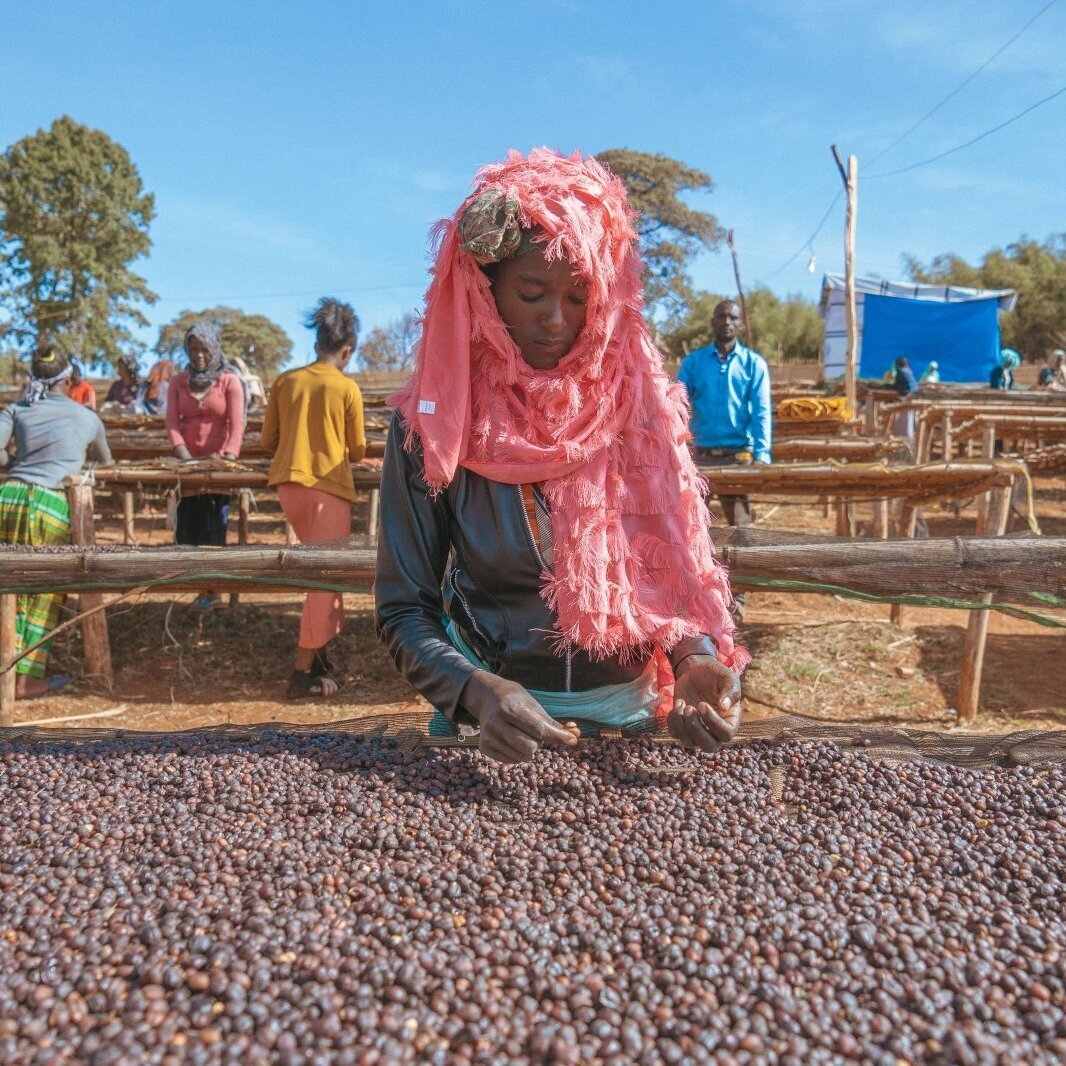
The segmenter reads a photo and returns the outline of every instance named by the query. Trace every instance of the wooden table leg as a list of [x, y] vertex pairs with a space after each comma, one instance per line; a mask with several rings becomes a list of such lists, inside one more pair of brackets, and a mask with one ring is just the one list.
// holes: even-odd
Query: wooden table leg
[[[250, 489], [241, 489], [238, 494], [238, 545], [247, 545], [249, 537], [249, 529], [251, 494]], [[229, 596], [229, 607], [236, 607], [240, 601], [240, 593], [232, 592]]]
[[[87, 673], [100, 681], [110, 690], [113, 682], [112, 664], [106, 615], [106, 611], [99, 611], [81, 620], [84, 654]], [[96, 544], [94, 521], [94, 504], [92, 484], [86, 480], [79, 478], [70, 480], [67, 488], [70, 513], [72, 543], [81, 546], [92, 546]], [[80, 596], [81, 611], [86, 612], [103, 604], [103, 595], [97, 592], [82, 592]]]
[[[897, 536], [913, 539], [916, 531], [918, 515], [918, 505], [910, 499], [900, 501], [900, 506], [897, 530]], [[903, 622], [903, 604], [891, 604], [890, 613], [890, 620], [893, 625], [901, 626]]]
[[[978, 713], [983, 665], [989, 622], [989, 610], [974, 610], [970, 612], [964, 643], [957, 698], [957, 711], [960, 722], [974, 722]], [[1005, 530], [1009, 514], [1013, 486], [996, 488], [992, 491], [985, 524], [978, 535], [991, 536], [1002, 536]], [[990, 604], [993, 598], [991, 592], [980, 595], [979, 603]]]
[[128, 545], [135, 545], [135, 500], [133, 491], [127, 490], [122, 493], [123, 511], [123, 542]]
[[13, 721], [16, 687], [16, 673], [13, 665], [9, 666], [17, 653], [16, 646], [16, 613], [17, 597], [13, 594], [1, 594], [0, 599], [0, 670], [6, 670], [0, 677], [0, 727], [10, 726]]
[[380, 492], [376, 487], [370, 490], [368, 526], [368, 535], [370, 544], [376, 544], [379, 520], [380, 502]]

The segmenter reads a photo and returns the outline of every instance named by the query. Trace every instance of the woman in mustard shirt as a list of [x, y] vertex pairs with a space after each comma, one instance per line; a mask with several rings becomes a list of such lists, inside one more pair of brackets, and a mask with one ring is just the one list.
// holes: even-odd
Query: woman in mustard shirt
[[[350, 305], [324, 297], [307, 320], [308, 327], [316, 330], [316, 362], [278, 377], [271, 391], [262, 431], [262, 445], [273, 457], [267, 482], [276, 489], [286, 517], [302, 544], [347, 540], [351, 530], [351, 505], [356, 495], [350, 466], [364, 457], [366, 446], [361, 393], [356, 383], [343, 373], [354, 351], [359, 321]], [[309, 592], [303, 608], [296, 661], [287, 690], [288, 699], [333, 695], [339, 687], [325, 647], [343, 628], [343, 602], [339, 593]]]

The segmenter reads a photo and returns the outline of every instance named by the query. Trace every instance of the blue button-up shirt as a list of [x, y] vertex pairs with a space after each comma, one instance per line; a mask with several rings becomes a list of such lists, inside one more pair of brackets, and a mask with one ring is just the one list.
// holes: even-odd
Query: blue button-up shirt
[[678, 380], [686, 386], [692, 409], [691, 427], [697, 447], [751, 449], [755, 461], [770, 462], [772, 426], [770, 382], [767, 364], [760, 354], [737, 342], [725, 359], [721, 359], [715, 344], [691, 352], [681, 364]]

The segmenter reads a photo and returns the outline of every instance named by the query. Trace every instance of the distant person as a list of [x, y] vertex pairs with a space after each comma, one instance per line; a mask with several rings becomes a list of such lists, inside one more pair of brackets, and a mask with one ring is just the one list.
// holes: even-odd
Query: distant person
[[[315, 362], [279, 376], [271, 390], [261, 434], [262, 447], [273, 455], [267, 484], [276, 488], [285, 516], [302, 544], [347, 541], [351, 531], [351, 507], [356, 497], [350, 465], [363, 458], [366, 447], [362, 399], [358, 384], [343, 373], [354, 351], [359, 323], [352, 306], [324, 297], [306, 323], [316, 331]], [[333, 695], [338, 689], [335, 666], [328, 657], [327, 644], [340, 633], [343, 625], [343, 599], [337, 592], [310, 592], [306, 597], [301, 619], [296, 660], [287, 691], [288, 699]]]
[[97, 407], [97, 399], [95, 389], [84, 379], [80, 368], [77, 363], [72, 363], [72, 374], [70, 380], [69, 398], [75, 402], [95, 411]]
[[150, 369], [145, 384], [143, 399], [144, 406], [149, 414], [158, 415], [165, 414], [170, 380], [177, 371], [173, 360], [166, 356], [161, 356]]
[[933, 384], [938, 384], [941, 380], [937, 361], [931, 361], [922, 375], [919, 382], [920, 385]]
[[139, 380], [139, 368], [136, 358], [130, 355], [119, 356], [117, 366], [118, 378], [111, 386], [105, 399], [105, 404], [114, 405], [125, 413], [145, 413], [141, 400], [141, 388]]
[[1007, 391], [1014, 388], [1014, 379], [1013, 370], [1021, 364], [1021, 358], [1018, 352], [1012, 349], [1005, 348], [1001, 350], [999, 362], [991, 372], [989, 381], [991, 389]]
[[[30, 384], [25, 398], [0, 411], [0, 465], [7, 457], [8, 444], [14, 440], [14, 456], [7, 469], [8, 479], [0, 484], [0, 543], [38, 547], [71, 543], [68, 499], [63, 487], [65, 479], [79, 473], [87, 458], [107, 465], [112, 461], [103, 424], [95, 413], [69, 398], [74, 368], [66, 355], [51, 347], [43, 347], [32, 358]], [[44, 638], [59, 624], [63, 596], [55, 594], [17, 596], [15, 633], [17, 654]], [[72, 679], [64, 675], [46, 676], [51, 645], [48, 641], [30, 652], [16, 664], [16, 698], [28, 699], [56, 692]]]
[[[894, 366], [895, 372], [893, 386], [900, 397], [904, 398], [918, 391], [918, 384], [908, 360], [904, 355], [896, 359]], [[913, 438], [915, 430], [915, 412], [911, 406], [897, 413], [893, 425], [893, 434], [900, 437]]]
[[[166, 427], [176, 456], [182, 460], [218, 456], [231, 460], [238, 458], [244, 434], [244, 391], [238, 376], [226, 368], [217, 327], [207, 323], [198, 323], [189, 328], [184, 339], [184, 349], [188, 358], [188, 368], [170, 378], [166, 408]], [[198, 493], [184, 497], [178, 502], [175, 543], [185, 545], [224, 546], [227, 538], [230, 499], [228, 495], [213, 493]], [[221, 604], [220, 598], [210, 589], [197, 597], [196, 607], [209, 611]]]
[[[737, 302], [726, 300], [716, 305], [711, 322], [714, 343], [690, 352], [681, 365], [677, 379], [686, 387], [692, 410], [691, 427], [697, 464], [715, 466], [771, 462], [772, 421], [770, 379], [767, 364], [760, 354], [738, 342], [741, 312]], [[718, 495], [727, 523], [732, 526], [745, 527], [753, 522], [748, 496]], [[743, 617], [744, 593], [736, 593], [734, 616], [738, 623]]]
[[1038, 383], [1039, 387], [1048, 391], [1059, 392], [1066, 392], [1066, 351], [1057, 348], [1053, 353], [1048, 364], [1041, 370]]

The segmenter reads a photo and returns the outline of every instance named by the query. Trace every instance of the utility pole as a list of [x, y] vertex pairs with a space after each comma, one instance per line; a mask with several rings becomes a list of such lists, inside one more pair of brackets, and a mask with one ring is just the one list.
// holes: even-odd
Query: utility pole
[[748, 346], [754, 348], [755, 340], [752, 330], [745, 296], [740, 277], [737, 251], [734, 242], [734, 231], [729, 229], [726, 236], [729, 249], [731, 254], [736, 284], [744, 321], [745, 333], [745, 339]]
[[845, 371], [845, 393], [848, 406], [853, 414], [856, 410], [857, 394], [856, 385], [857, 371], [856, 360], [858, 344], [856, 309], [854, 257], [855, 251], [855, 229], [857, 209], [857, 190], [858, 164], [856, 155], [848, 155], [846, 170], [836, 145], [832, 145], [831, 149], [843, 182], [846, 194], [845, 241], [845, 316], [846, 338]]

